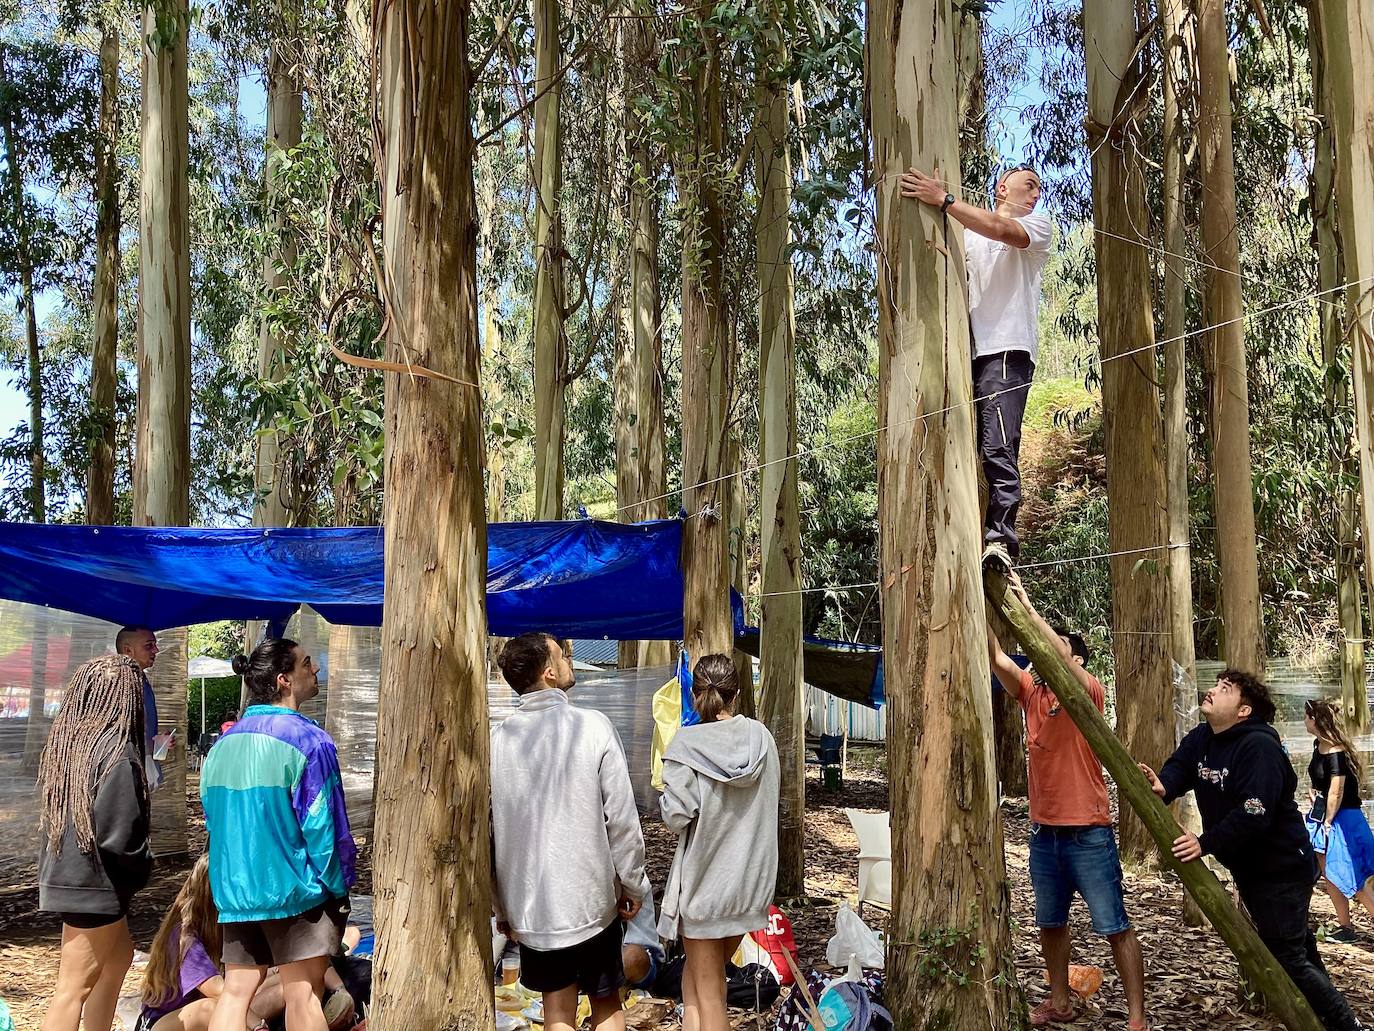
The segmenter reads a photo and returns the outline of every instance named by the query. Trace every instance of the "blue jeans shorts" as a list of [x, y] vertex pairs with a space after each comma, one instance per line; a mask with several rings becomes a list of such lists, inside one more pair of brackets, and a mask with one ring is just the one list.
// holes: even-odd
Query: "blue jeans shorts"
[[1087, 905], [1094, 931], [1103, 936], [1119, 934], [1131, 928], [1124, 904], [1121, 866], [1114, 836], [1111, 827], [1055, 827], [1033, 824], [1030, 842], [1030, 874], [1035, 897], [1035, 923], [1040, 928], [1051, 929], [1067, 927], [1072, 894], [1077, 891]]

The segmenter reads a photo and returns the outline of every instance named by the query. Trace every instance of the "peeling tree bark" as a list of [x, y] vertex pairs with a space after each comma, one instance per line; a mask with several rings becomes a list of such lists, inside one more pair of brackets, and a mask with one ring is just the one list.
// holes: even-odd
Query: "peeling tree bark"
[[[1313, 0], [1320, 15], [1325, 64], [1325, 94], [1330, 100], [1329, 116], [1336, 149], [1336, 192], [1341, 249], [1345, 270], [1346, 319], [1351, 342], [1358, 466], [1360, 475], [1366, 587], [1374, 598], [1374, 197], [1369, 186], [1374, 180], [1374, 14], [1366, 0]], [[1369, 726], [1368, 700], [1359, 689], [1347, 701], [1347, 717], [1359, 729]], [[1342, 543], [1349, 540], [1342, 530]]]
[[[285, 155], [300, 144], [302, 127], [302, 94], [295, 69], [288, 62], [279, 43], [272, 45], [267, 72], [268, 104], [266, 135], [265, 192], [270, 199], [279, 191], [278, 181]], [[295, 484], [286, 484], [289, 455], [282, 454], [276, 432], [270, 432], [258, 437], [255, 465], [255, 488], [257, 495], [253, 516], [254, 526], [271, 527], [288, 526], [301, 520], [307, 499], [298, 499], [295, 509], [288, 505], [283, 488], [294, 490]], [[269, 246], [264, 258], [263, 277], [264, 291], [268, 299], [290, 288], [297, 252], [295, 240], [288, 232], [285, 214], [280, 208], [272, 213], [269, 229]], [[287, 342], [275, 329], [270, 319], [264, 318], [260, 327], [259, 348], [259, 379], [278, 382], [285, 374], [284, 363], [289, 350]]]
[[759, 718], [768, 726], [777, 745], [781, 766], [777, 895], [786, 898], [804, 895], [804, 730], [800, 523], [797, 480], [796, 359], [793, 269], [789, 253], [792, 168], [788, 144], [788, 83], [778, 74], [788, 61], [781, 8], [773, 3], [768, 12], [768, 45], [761, 50], [756, 89], [756, 164], [759, 201], [756, 228], [757, 273], [759, 285], [759, 390], [761, 478], [760, 521], [762, 573]]
[[730, 557], [727, 537], [729, 493], [726, 436], [733, 363], [723, 312], [723, 218], [717, 162], [721, 161], [722, 122], [717, 31], [708, 24], [711, 7], [699, 6], [696, 13], [706, 53], [695, 63], [692, 80], [694, 137], [679, 157], [678, 186], [690, 212], [684, 233], [682, 276], [682, 404], [683, 504], [688, 516], [683, 532], [684, 600], [684, 641], [691, 662], [708, 653], [732, 654], [733, 638], [729, 601]]
[[894, 903], [888, 941], [888, 1004], [903, 1031], [995, 1031], [1026, 1026], [1010, 945], [1009, 903], [992, 738], [992, 718], [979, 555], [981, 548], [962, 243], [934, 209], [899, 198], [898, 177], [909, 166], [947, 170], [958, 168], [953, 23], [950, 0], [878, 0], [868, 6], [868, 100], [877, 190], [880, 383], [879, 523], [891, 795]]
[[[378, 722], [375, 852], [378, 941], [371, 1020], [380, 1029], [490, 1029], [494, 1021], [489, 921], [491, 900], [489, 741], [486, 695], [486, 524], [483, 503], [483, 427], [479, 390], [422, 376], [389, 375], [386, 382], [386, 580]], [[412, 362], [471, 384], [481, 375], [476, 335], [475, 216], [467, 54], [468, 4], [454, 0], [419, 0], [405, 5], [378, 0], [375, 18], [383, 261], [389, 319], [387, 359]]]
[[1198, 134], [1205, 201], [1202, 205], [1202, 241], [1205, 260], [1213, 267], [1205, 271], [1207, 323], [1215, 327], [1208, 334], [1212, 391], [1211, 426], [1214, 443], [1215, 513], [1227, 665], [1262, 675], [1265, 665], [1264, 637], [1259, 586], [1248, 412], [1248, 375], [1236, 215], [1227, 27], [1224, 0], [1197, 0], [1197, 35], [1199, 78]]
[[561, 85], [551, 82], [558, 73], [560, 62], [559, 0], [534, 0], [534, 27], [536, 47], [534, 122], [534, 161], [536, 174], [534, 340], [536, 429], [535, 442], [535, 519], [561, 520], [563, 512], [565, 413], [568, 359], [565, 323], [566, 285], [561, 215]]
[[92, 317], [94, 327], [91, 378], [91, 421], [100, 431], [91, 443], [91, 461], [88, 473], [86, 499], [86, 523], [94, 525], [112, 525], [115, 520], [115, 458], [118, 313], [120, 210], [118, 194], [118, 165], [114, 155], [119, 132], [119, 74], [120, 40], [117, 21], [104, 21], [99, 56], [101, 84], [100, 117], [95, 156], [96, 252]]
[[[1128, 751], [1150, 765], [1160, 764], [1173, 752], [1173, 685], [1171, 665], [1165, 493], [1163, 428], [1155, 379], [1154, 334], [1148, 241], [1139, 236], [1139, 228], [1147, 224], [1144, 168], [1139, 156], [1145, 149], [1137, 121], [1145, 114], [1133, 99], [1146, 96], [1140, 81], [1145, 69], [1136, 54], [1137, 27], [1133, 0], [1084, 0], [1084, 35], [1092, 166], [1096, 259], [1109, 503], [1109, 539], [1112, 552], [1126, 552], [1110, 559], [1118, 734]], [[1121, 856], [1137, 862], [1152, 854], [1152, 843], [1144, 825], [1124, 812], [1119, 827]]]

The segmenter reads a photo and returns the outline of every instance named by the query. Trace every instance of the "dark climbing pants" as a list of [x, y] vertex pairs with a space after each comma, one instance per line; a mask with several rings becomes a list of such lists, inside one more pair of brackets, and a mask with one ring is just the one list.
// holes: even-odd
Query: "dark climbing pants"
[[1360, 1025], [1345, 999], [1332, 984], [1317, 949], [1316, 939], [1308, 924], [1312, 885], [1303, 881], [1238, 886], [1241, 898], [1255, 925], [1258, 935], [1306, 998], [1326, 1031], [1357, 1031]]
[[1015, 525], [1021, 498], [1019, 450], [1023, 417], [1035, 365], [1028, 352], [1018, 350], [976, 357], [973, 362], [973, 380], [976, 409], [978, 447], [988, 488], [988, 504], [985, 522], [986, 543], [1001, 542], [1014, 560], [1020, 551]]

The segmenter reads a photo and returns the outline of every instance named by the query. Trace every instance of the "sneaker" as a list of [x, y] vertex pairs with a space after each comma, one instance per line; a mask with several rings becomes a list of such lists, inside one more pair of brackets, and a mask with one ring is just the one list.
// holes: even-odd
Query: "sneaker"
[[1338, 926], [1335, 930], [1329, 931], [1325, 936], [1327, 940], [1343, 943], [1355, 943], [1358, 939], [1357, 934], [1352, 927], [1342, 926]]
[[1076, 1014], [1073, 1005], [1064, 1010], [1056, 1009], [1051, 1000], [1046, 999], [1033, 1009], [1028, 1017], [1031, 1027], [1043, 1027], [1053, 1023], [1066, 1023], [1074, 1020]]
[[344, 987], [336, 990], [323, 1000], [323, 1015], [329, 1031], [339, 1031], [353, 1026], [355, 1014], [355, 1003], [349, 992]]
[[1003, 572], [1010, 573], [1012, 569], [1012, 560], [1007, 548], [1001, 541], [993, 541], [988, 543], [982, 557], [982, 566], [986, 568], [990, 565], [1000, 566]]

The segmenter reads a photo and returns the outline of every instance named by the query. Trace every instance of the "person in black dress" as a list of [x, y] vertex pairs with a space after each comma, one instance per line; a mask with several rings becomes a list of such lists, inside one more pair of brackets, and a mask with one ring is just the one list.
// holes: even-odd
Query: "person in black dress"
[[1348, 900], [1357, 898], [1374, 919], [1374, 891], [1370, 879], [1374, 874], [1374, 835], [1362, 811], [1360, 793], [1361, 761], [1342, 725], [1340, 708], [1336, 702], [1314, 699], [1305, 704], [1305, 727], [1315, 738], [1309, 770], [1312, 805], [1305, 821], [1324, 880], [1324, 886], [1334, 905], [1339, 928], [1329, 936], [1333, 940], [1352, 943], [1356, 938]]

